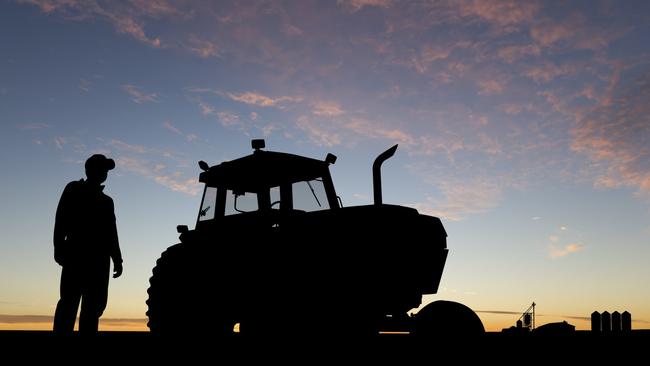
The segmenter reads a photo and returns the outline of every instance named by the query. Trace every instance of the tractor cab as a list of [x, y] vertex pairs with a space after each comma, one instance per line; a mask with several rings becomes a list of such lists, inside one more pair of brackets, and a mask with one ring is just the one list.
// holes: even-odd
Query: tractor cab
[[291, 154], [262, 150], [265, 146], [264, 140], [252, 140], [254, 152], [250, 155], [210, 167], [202, 160], [199, 165], [203, 171], [198, 180], [205, 184], [205, 188], [197, 221], [197, 228], [204, 223], [218, 221], [227, 216], [254, 212], [261, 214], [277, 212], [290, 214], [295, 212], [323, 210], [341, 208], [338, 200], [328, 167], [336, 161], [336, 157], [330, 153], [323, 161]]

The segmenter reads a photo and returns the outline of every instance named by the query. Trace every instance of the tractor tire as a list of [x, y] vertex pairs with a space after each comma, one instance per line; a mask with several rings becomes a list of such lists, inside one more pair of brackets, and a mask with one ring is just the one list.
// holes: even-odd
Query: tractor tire
[[485, 333], [484, 327], [480, 319], [476, 313], [468, 307], [460, 303], [449, 301], [439, 300], [427, 305], [416, 314], [413, 328], [411, 334], [417, 337], [426, 338], [469, 337], [474, 337], [479, 336]]
[[147, 292], [149, 296], [146, 302], [147, 306], [148, 326], [151, 332], [158, 335], [169, 337], [179, 337], [232, 336], [235, 323], [234, 317], [220, 299], [215, 298], [220, 294], [214, 292], [214, 285], [215, 279], [210, 276], [207, 266], [201, 264], [202, 256], [198, 253], [194, 253], [188, 245], [182, 244], [177, 244], [168, 248], [156, 262]]

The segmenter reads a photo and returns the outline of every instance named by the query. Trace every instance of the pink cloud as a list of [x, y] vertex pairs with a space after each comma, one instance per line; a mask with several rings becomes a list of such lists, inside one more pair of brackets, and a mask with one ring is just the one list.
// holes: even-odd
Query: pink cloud
[[167, 175], [158, 175], [153, 178], [158, 183], [174, 191], [184, 193], [195, 196], [201, 192], [201, 185], [196, 178], [183, 178], [181, 172], [177, 172]]
[[523, 74], [538, 83], [546, 82], [547, 83], [560, 76], [572, 74], [575, 70], [573, 66], [567, 64], [563, 65], [556, 65], [550, 62], [546, 62], [540, 65], [533, 66], [524, 71]]
[[314, 115], [328, 117], [334, 117], [342, 115], [344, 112], [338, 103], [329, 101], [320, 101], [312, 104], [312, 112]]
[[239, 94], [231, 93], [225, 93], [226, 96], [235, 101], [247, 104], [252, 105], [263, 107], [269, 107], [273, 106], [280, 107], [286, 103], [294, 103], [302, 101], [304, 99], [301, 97], [281, 96], [281, 97], [274, 98], [266, 96], [253, 92], [248, 92]]
[[306, 116], [300, 116], [296, 122], [297, 127], [305, 132], [308, 136], [311, 141], [316, 144], [320, 146], [324, 146], [331, 147], [329, 146], [339, 145], [342, 141], [339, 133], [326, 129], [321, 126], [310, 118]]
[[478, 85], [480, 89], [478, 93], [480, 95], [488, 95], [501, 94], [504, 90], [503, 81], [499, 81], [494, 79], [489, 79], [485, 80], [479, 80]]
[[468, 216], [483, 213], [497, 206], [502, 195], [502, 191], [499, 185], [482, 179], [477, 179], [472, 182], [456, 182], [448, 181], [440, 183], [438, 187], [442, 193], [442, 198], [427, 197], [426, 201], [407, 205], [425, 214], [442, 218], [453, 221], [459, 221], [464, 219]]
[[350, 8], [354, 12], [359, 10], [365, 7], [375, 7], [386, 8], [390, 6], [393, 0], [337, 0], [337, 4]]
[[509, 46], [499, 49], [497, 53], [498, 57], [508, 63], [512, 63], [518, 60], [527, 56], [539, 56], [541, 52], [540, 47], [534, 44], [522, 46]]
[[136, 103], [141, 104], [147, 102], [153, 102], [157, 103], [158, 93], [148, 93], [142, 92], [140, 88], [130, 84], [126, 84], [122, 85], [122, 89], [128, 93], [131, 97], [131, 100]]
[[226, 127], [231, 127], [235, 126], [240, 125], [240, 119], [239, 115], [230, 112], [222, 111], [221, 112], [217, 112], [217, 117], [221, 124]]
[[563, 246], [559, 246], [555, 243], [551, 243], [548, 248], [549, 250], [549, 254], [551, 258], [561, 258], [584, 250], [584, 244], [580, 243], [571, 243]]
[[221, 51], [217, 44], [204, 39], [200, 39], [193, 35], [189, 38], [189, 43], [187, 47], [190, 51], [198, 55], [203, 58], [216, 57], [220, 55]]
[[496, 1], [474, 0], [460, 0], [453, 2], [458, 8], [462, 16], [474, 16], [499, 26], [506, 26], [534, 20], [540, 7], [536, 1], [522, 1], [510, 0]]
[[650, 139], [650, 74], [646, 73], [622, 85], [616, 72], [612, 77], [616, 81], [611, 94], [605, 97], [593, 108], [589, 112], [576, 114], [576, 125], [571, 131], [573, 138], [570, 149], [587, 157], [593, 162], [589, 173], [593, 176], [595, 185], [602, 188], [633, 187], [637, 189], [638, 194], [650, 199], [650, 147], [648, 143]]
[[180, 16], [182, 13], [174, 7], [169, 2], [161, 0], [134, 0], [125, 6], [121, 6], [117, 3], [98, 3], [94, 1], [70, 0], [18, 0], [19, 2], [32, 4], [38, 6], [43, 12], [48, 13], [58, 12], [68, 19], [79, 20], [83, 20], [95, 18], [101, 18], [108, 19], [119, 33], [124, 33], [129, 35], [138, 40], [155, 47], [162, 47], [162, 43], [159, 37], [151, 37], [146, 34], [144, 30], [142, 17]]

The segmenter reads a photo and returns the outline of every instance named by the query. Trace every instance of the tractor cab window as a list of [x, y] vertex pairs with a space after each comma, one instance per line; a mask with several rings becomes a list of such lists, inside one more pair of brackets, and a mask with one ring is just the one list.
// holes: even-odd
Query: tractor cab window
[[292, 185], [294, 209], [308, 212], [329, 209], [329, 206], [325, 189], [322, 179], [319, 178], [314, 180], [297, 182]]
[[202, 203], [199, 214], [199, 221], [204, 221], [214, 219], [216, 206], [217, 189], [213, 187], [206, 187]]
[[248, 192], [239, 192], [236, 195], [233, 191], [229, 190], [227, 191], [226, 202], [225, 215], [234, 215], [242, 213], [250, 212], [258, 210], [257, 194]]

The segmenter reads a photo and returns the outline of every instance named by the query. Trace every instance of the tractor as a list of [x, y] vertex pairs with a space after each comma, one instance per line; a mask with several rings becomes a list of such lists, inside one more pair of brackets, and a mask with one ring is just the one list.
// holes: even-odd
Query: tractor
[[379, 155], [373, 165], [374, 204], [344, 207], [334, 187], [329, 168], [338, 158], [328, 153], [324, 160], [265, 150], [264, 140], [252, 140], [253, 154], [211, 166], [201, 160], [199, 181], [205, 184], [195, 229], [179, 224], [180, 242], [168, 248], [156, 262], [148, 291], [148, 326], [152, 333], [168, 335], [210, 334], [220, 336], [272, 336], [335, 335], [372, 336], [390, 331], [426, 335], [483, 333], [483, 325], [474, 312], [462, 304], [446, 301], [436, 301], [426, 306], [414, 316], [407, 313], [421, 305], [423, 295], [437, 292], [447, 256], [446, 232], [439, 218], [421, 214], [414, 208], [382, 203], [381, 168], [383, 162], [394, 155], [397, 144]]

